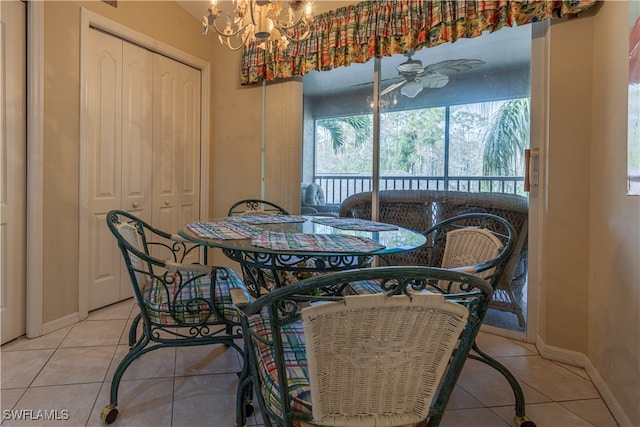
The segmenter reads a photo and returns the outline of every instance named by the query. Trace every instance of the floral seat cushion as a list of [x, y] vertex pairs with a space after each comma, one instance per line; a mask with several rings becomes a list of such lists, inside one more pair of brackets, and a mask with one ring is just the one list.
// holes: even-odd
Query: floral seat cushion
[[164, 281], [156, 278], [146, 284], [143, 288], [143, 298], [146, 310], [152, 322], [163, 325], [192, 325], [205, 322], [212, 322], [223, 320], [239, 323], [240, 318], [236, 308], [231, 299], [230, 288], [241, 288], [247, 299], [251, 300], [242, 280], [233, 269], [217, 268], [215, 282], [213, 287], [209, 275], [204, 275], [200, 273], [178, 272], [163, 276]]

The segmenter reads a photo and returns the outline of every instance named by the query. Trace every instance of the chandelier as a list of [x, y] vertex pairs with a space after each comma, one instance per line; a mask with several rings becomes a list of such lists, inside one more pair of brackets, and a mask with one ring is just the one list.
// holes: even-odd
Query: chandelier
[[[228, 1], [230, 8], [226, 10], [218, 6], [217, 0], [210, 0], [209, 15], [204, 17], [203, 26], [203, 35], [207, 34], [210, 26], [217, 32], [220, 42], [235, 51], [255, 41], [261, 42], [258, 46], [264, 49], [270, 49], [275, 45], [279, 50], [287, 47], [290, 41], [299, 42], [306, 40], [310, 34], [310, 26], [313, 20], [311, 4], [308, 0], [289, 1], [287, 12], [283, 13], [283, 0], [238, 0]], [[222, 19], [225, 27], [221, 28], [217, 24]]]

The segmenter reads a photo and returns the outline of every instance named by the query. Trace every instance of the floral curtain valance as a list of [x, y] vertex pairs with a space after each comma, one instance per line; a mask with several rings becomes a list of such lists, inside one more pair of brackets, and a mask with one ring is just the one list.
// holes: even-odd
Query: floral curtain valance
[[316, 16], [309, 39], [300, 43], [291, 43], [284, 49], [265, 50], [253, 44], [245, 48], [241, 66], [241, 85], [300, 76], [311, 70], [323, 71], [356, 63], [363, 63], [374, 57], [381, 57], [403, 52], [410, 48], [417, 50], [460, 39], [480, 36], [483, 31], [496, 31], [506, 26], [522, 25], [550, 18], [576, 15], [594, 5], [597, 0], [531, 1], [479, 1], [379, 0], [361, 2]]

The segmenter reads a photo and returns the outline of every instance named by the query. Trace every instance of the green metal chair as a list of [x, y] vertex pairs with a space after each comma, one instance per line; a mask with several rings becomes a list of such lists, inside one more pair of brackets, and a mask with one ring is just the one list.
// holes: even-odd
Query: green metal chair
[[[115, 210], [107, 213], [106, 220], [109, 229], [113, 234], [121, 251], [132, 284], [135, 300], [140, 311], [134, 319], [129, 332], [129, 351], [118, 365], [111, 382], [110, 402], [101, 413], [101, 421], [111, 424], [118, 416], [118, 388], [125, 371], [136, 358], [157, 348], [217, 344], [222, 344], [233, 347], [244, 356], [243, 350], [233, 341], [241, 338], [239, 314], [231, 299], [230, 292], [235, 290], [250, 298], [241, 279], [233, 269], [190, 263], [187, 259], [196, 258], [200, 247], [186, 242], [181, 237], [156, 229], [130, 213]], [[138, 337], [139, 325], [141, 330]]]
[[235, 202], [228, 211], [228, 216], [245, 215], [275, 214], [276, 215], [290, 215], [290, 213], [285, 209], [272, 202], [258, 199], [246, 199]]
[[[488, 308], [492, 290], [488, 282], [480, 277], [457, 271], [426, 267], [393, 266], [360, 269], [324, 274], [278, 289], [248, 304], [240, 306], [247, 359], [251, 366], [250, 375], [242, 380], [238, 389], [238, 426], [244, 425], [244, 414], [247, 391], [254, 388], [265, 426], [323, 425], [328, 426], [384, 426], [439, 425], [450, 396]], [[339, 295], [335, 290], [371, 280], [379, 283], [386, 292], [366, 295]], [[460, 291], [450, 295], [445, 288], [454, 284]]]

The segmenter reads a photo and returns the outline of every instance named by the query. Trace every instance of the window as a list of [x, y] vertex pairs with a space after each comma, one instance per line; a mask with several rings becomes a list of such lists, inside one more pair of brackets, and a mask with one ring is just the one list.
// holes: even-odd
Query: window
[[[321, 186], [327, 204], [339, 204], [351, 195], [373, 190], [374, 176], [379, 178], [379, 190], [427, 189], [472, 192], [494, 192], [524, 195], [524, 149], [529, 147], [529, 120], [531, 53], [531, 25], [504, 29], [472, 39], [464, 39], [433, 48], [382, 58], [377, 72], [372, 61], [322, 72], [310, 72], [304, 76], [304, 99], [303, 186], [313, 181]], [[524, 333], [523, 324], [515, 318], [493, 317], [490, 312], [487, 317], [489, 323]], [[374, 78], [379, 78], [379, 116], [374, 118]], [[518, 297], [526, 317], [526, 282]], [[380, 131], [375, 136], [376, 123]]]

